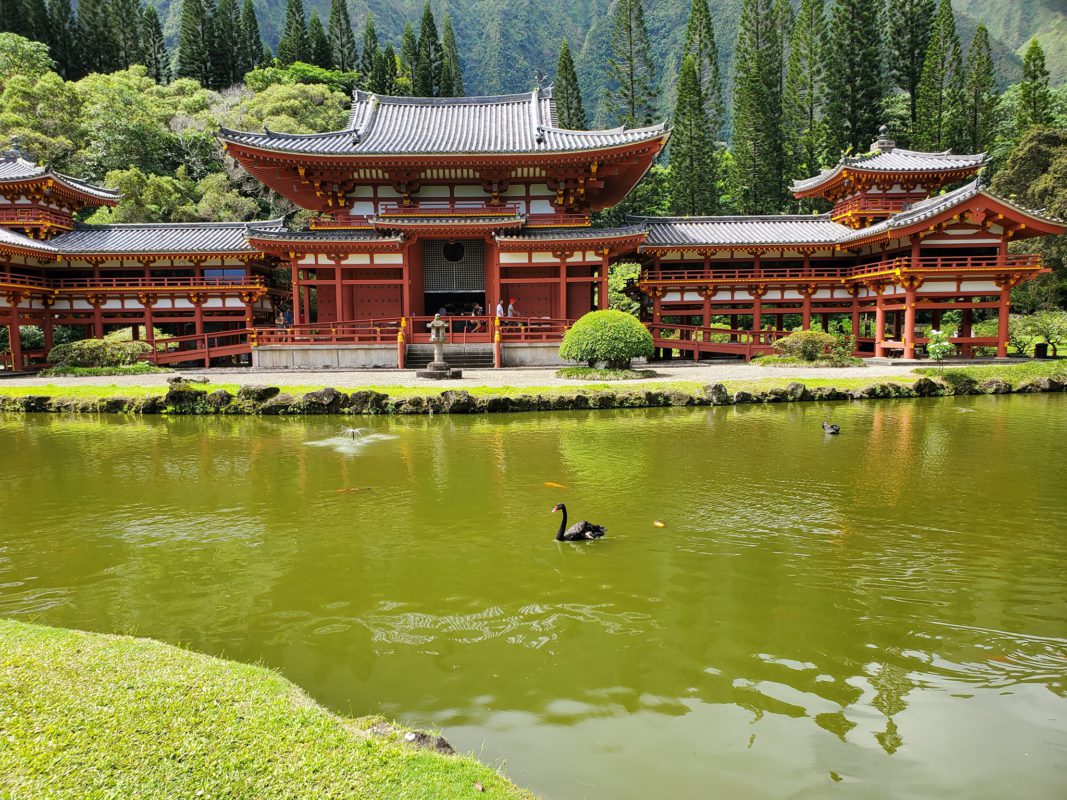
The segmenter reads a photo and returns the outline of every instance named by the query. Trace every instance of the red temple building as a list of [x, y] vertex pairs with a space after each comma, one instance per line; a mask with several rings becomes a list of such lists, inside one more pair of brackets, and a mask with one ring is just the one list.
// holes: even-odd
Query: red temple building
[[[117, 204], [116, 194], [30, 164], [13, 151], [0, 159], [0, 324], [41, 326], [49, 349], [56, 326], [75, 325], [96, 338], [117, 327], [161, 328], [174, 338], [154, 345], [157, 363], [231, 363], [236, 356], [259, 366], [405, 367], [427, 359], [428, 322], [440, 309], [452, 318], [450, 348], [475, 363], [504, 365], [557, 363], [559, 342], [570, 323], [593, 308], [606, 308], [608, 269], [612, 261], [641, 261], [642, 274], [632, 287], [662, 356], [750, 358], [769, 349], [787, 327], [848, 321], [860, 354], [915, 357], [924, 342], [921, 332], [948, 311], [961, 311], [962, 323], [951, 338], [965, 354], [982, 345], [1005, 355], [1010, 288], [1045, 271], [1036, 256], [1008, 254], [1011, 240], [1065, 232], [1064, 224], [996, 197], [975, 180], [936, 196], [943, 188], [974, 177], [985, 157], [899, 150], [883, 133], [868, 155], [848, 160], [792, 187], [796, 196], [825, 198], [834, 208], [824, 215], [687, 218], [629, 218], [621, 229], [593, 228], [591, 215], [621, 202], [650, 168], [670, 137], [664, 126], [586, 132], [559, 129], [550, 89], [484, 98], [395, 98], [356, 92], [348, 124], [340, 131], [309, 135], [220, 131], [224, 151], [264, 184], [314, 215], [307, 230], [292, 229], [281, 220], [246, 223], [87, 225], [73, 221], [79, 209]], [[997, 337], [972, 336], [975, 312], [1001, 319]], [[18, 371], [45, 354], [22, 352], [14, 335], [7, 364]], [[293, 321], [273, 324], [282, 309]], [[498, 319], [497, 304], [514, 315]]]

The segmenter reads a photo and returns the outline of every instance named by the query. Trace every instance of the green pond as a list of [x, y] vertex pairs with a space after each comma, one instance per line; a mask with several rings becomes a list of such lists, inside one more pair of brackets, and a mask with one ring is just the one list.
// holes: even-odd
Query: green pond
[[[440, 728], [453, 744], [505, 769], [515, 781], [551, 798], [1063, 798], [1067, 788], [1067, 395], [1040, 395], [840, 404], [429, 418], [244, 418], [0, 417], [0, 615], [89, 630], [134, 633], [277, 669], [326, 706], [345, 714], [381, 713], [415, 726]], [[607, 526], [608, 538], [585, 544], [556, 544], [552, 504]], [[828, 415], [843, 426], [842, 436], [825, 436], [819, 423]]]

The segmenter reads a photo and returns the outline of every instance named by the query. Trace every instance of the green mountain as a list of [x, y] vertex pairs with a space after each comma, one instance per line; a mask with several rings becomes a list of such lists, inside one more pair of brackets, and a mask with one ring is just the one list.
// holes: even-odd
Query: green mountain
[[[602, 83], [611, 37], [610, 0], [430, 0], [439, 26], [446, 12], [451, 15], [459, 45], [467, 90], [473, 95], [527, 91], [532, 88], [538, 69], [552, 77], [561, 40], [567, 38], [575, 54], [586, 105], [598, 124], [612, 124], [611, 111], [601, 103]], [[1037, 34], [1045, 49], [1054, 84], [1067, 82], [1067, 11], [1062, 0], [954, 0], [961, 40], [966, 51], [978, 21], [989, 27], [1002, 84], [1014, 82], [1019, 79], [1021, 55], [1030, 37]], [[691, 0], [649, 0], [646, 4], [648, 25], [657, 62], [661, 68], [663, 102], [672, 95], [679, 53]], [[381, 41], [397, 44], [404, 24], [409, 19], [417, 27], [424, 0], [349, 0], [349, 9], [360, 36], [365, 14], [372, 11]], [[727, 92], [732, 71], [732, 56], [742, 0], [710, 0]], [[285, 0], [255, 0], [263, 36], [273, 48], [284, 24]], [[176, 35], [180, 0], [158, 0], [169, 37]], [[325, 23], [330, 0], [306, 0], [308, 12], [315, 6]]]

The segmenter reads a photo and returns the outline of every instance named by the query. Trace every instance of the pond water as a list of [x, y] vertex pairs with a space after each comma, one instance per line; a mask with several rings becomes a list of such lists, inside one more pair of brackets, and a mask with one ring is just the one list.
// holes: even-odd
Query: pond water
[[[344, 419], [0, 417], [0, 615], [96, 631], [131, 632], [278, 669], [322, 703], [344, 714], [382, 713], [415, 726], [439, 727], [453, 744], [505, 769], [515, 781], [553, 798], [925, 798], [1062, 798], [1067, 781], [1067, 537], [1067, 395], [842, 404], [477, 417]], [[607, 539], [582, 545], [554, 543], [557, 501], [609, 529]], [[842, 436], [825, 437], [819, 425], [826, 414], [843, 426]]]

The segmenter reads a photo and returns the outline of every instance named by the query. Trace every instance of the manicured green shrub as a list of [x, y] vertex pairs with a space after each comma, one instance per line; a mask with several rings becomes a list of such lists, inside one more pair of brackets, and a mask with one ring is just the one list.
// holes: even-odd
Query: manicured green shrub
[[813, 330], [806, 331], [800, 330], [792, 333], [776, 341], [774, 347], [783, 356], [797, 358], [803, 361], [816, 361], [830, 348], [834, 347], [837, 342], [835, 335]]
[[132, 365], [138, 363], [144, 355], [151, 351], [149, 345], [142, 341], [132, 341], [120, 342], [96, 339], [87, 339], [71, 343], [58, 345], [51, 350], [48, 357], [49, 362], [56, 368], [75, 367], [110, 367]]
[[647, 329], [634, 316], [615, 310], [603, 310], [588, 313], [576, 322], [565, 335], [560, 350], [560, 356], [568, 360], [586, 363], [590, 366], [602, 366], [612, 369], [628, 369], [632, 358], [651, 356], [653, 351], [653, 338]]

